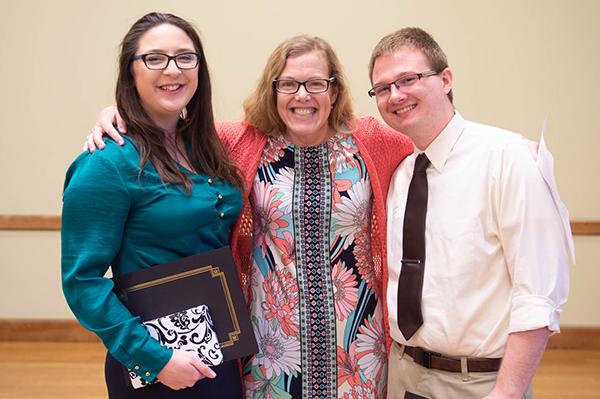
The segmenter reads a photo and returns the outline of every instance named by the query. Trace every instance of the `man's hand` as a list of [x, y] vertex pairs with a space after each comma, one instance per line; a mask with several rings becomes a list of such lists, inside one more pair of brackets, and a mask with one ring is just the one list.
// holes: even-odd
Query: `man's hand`
[[170, 360], [160, 373], [157, 375], [157, 379], [163, 384], [174, 390], [182, 389], [193, 386], [197, 381], [206, 377], [211, 378], [216, 378], [216, 373], [210, 367], [202, 362], [195, 353], [175, 349]]
[[[126, 127], [125, 123], [119, 114], [116, 106], [114, 105], [106, 108], [101, 111], [95, 124], [91, 131], [91, 135], [88, 135], [83, 147], [83, 151], [89, 150], [92, 154], [97, 148], [101, 150], [105, 147], [102, 137], [105, 133], [115, 140], [119, 145], [123, 145], [124, 141], [119, 132], [126, 134]], [[117, 129], [114, 126], [116, 123]]]

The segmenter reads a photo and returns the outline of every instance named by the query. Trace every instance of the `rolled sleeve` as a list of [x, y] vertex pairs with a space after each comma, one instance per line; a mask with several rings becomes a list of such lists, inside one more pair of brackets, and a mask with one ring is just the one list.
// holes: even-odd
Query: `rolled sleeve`
[[554, 203], [549, 189], [524, 144], [517, 142], [508, 144], [504, 152], [503, 171], [499, 212], [500, 234], [506, 260], [513, 285], [512, 303], [509, 327], [509, 333], [548, 327], [553, 333], [559, 332], [559, 319], [568, 296], [569, 284], [569, 268], [565, 234], [558, 211]]
[[509, 329], [509, 333], [519, 332], [532, 330], [547, 327], [552, 333], [556, 333], [560, 332], [559, 324], [559, 320], [562, 313], [562, 305], [557, 304], [549, 298], [545, 296], [527, 295], [518, 296], [513, 299]]

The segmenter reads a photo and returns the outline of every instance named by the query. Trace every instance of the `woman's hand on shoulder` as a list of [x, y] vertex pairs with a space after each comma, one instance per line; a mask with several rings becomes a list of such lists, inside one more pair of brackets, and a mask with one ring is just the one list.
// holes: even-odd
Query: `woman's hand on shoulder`
[[170, 388], [176, 390], [192, 387], [197, 381], [206, 377], [211, 378], [216, 378], [216, 373], [210, 367], [202, 362], [196, 354], [182, 350], [175, 349], [171, 358], [167, 364], [157, 376], [158, 381]]
[[535, 162], [536, 160], [537, 162], [537, 158], [539, 150], [539, 145], [537, 142], [529, 140], [519, 133], [515, 133], [523, 139], [529, 150]]
[[[123, 145], [124, 141], [119, 132], [126, 134], [126, 125], [118, 112], [116, 105], [112, 105], [103, 109], [100, 113], [96, 122], [91, 131], [91, 134], [87, 136], [86, 140], [83, 147], [83, 151], [89, 150], [92, 154], [97, 149], [103, 150], [105, 146], [102, 138], [105, 133], [115, 140], [119, 145]], [[115, 130], [115, 123], [117, 127]]]

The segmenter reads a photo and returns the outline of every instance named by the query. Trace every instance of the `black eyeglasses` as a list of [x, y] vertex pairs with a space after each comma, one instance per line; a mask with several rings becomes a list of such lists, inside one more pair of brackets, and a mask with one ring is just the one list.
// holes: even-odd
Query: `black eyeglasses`
[[179, 69], [184, 70], [194, 69], [198, 65], [200, 57], [199, 53], [191, 52], [180, 53], [173, 56], [161, 53], [148, 53], [134, 56], [132, 60], [142, 60], [147, 68], [151, 70], [163, 70], [167, 68], [171, 60], [173, 60]]
[[405, 90], [416, 83], [416, 82], [425, 77], [432, 76], [439, 74], [442, 71], [432, 70], [426, 72], [407, 75], [401, 77], [392, 83], [379, 85], [369, 90], [368, 94], [371, 98], [376, 97], [384, 97], [390, 94], [391, 84], [394, 84], [398, 90]]
[[327, 79], [311, 79], [304, 81], [300, 81], [288, 79], [274, 79], [273, 84], [276, 91], [283, 94], [294, 94], [298, 92], [300, 86], [304, 86], [306, 92], [313, 94], [321, 93], [326, 92], [329, 88], [330, 83], [334, 81], [336, 77], [332, 77]]

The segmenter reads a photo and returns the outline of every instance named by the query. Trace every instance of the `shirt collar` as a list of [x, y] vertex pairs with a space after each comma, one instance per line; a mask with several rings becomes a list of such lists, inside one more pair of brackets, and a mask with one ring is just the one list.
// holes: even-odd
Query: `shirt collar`
[[430, 161], [431, 165], [441, 174], [451, 151], [464, 130], [466, 122], [459, 113], [458, 111], [455, 111], [455, 115], [444, 129], [424, 151], [419, 150], [415, 145], [414, 147], [415, 157], [424, 152]]

